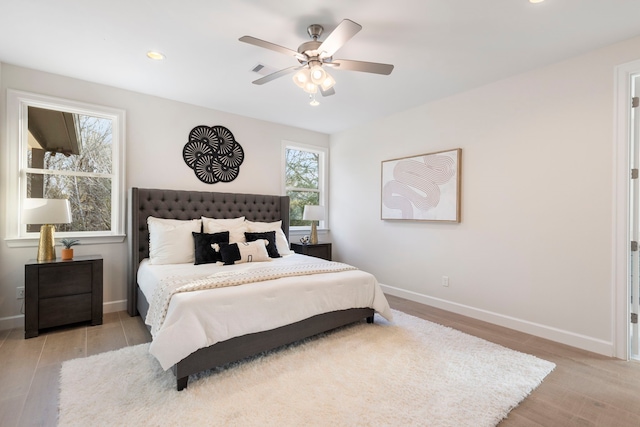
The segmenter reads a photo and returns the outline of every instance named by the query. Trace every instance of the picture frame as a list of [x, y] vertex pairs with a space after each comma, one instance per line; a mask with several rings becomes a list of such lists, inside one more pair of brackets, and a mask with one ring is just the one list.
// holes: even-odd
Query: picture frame
[[457, 223], [461, 222], [461, 162], [462, 148], [454, 149], [388, 160], [381, 161], [381, 220], [389, 220], [437, 221]]

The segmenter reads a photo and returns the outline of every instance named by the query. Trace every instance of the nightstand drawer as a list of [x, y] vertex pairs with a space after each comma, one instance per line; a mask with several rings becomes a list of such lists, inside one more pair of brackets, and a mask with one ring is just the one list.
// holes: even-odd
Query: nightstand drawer
[[38, 328], [41, 329], [63, 325], [92, 320], [91, 302], [92, 293], [86, 293], [84, 294], [43, 299], [38, 302], [40, 316], [38, 320]]
[[330, 255], [328, 251], [328, 246], [312, 245], [308, 245], [306, 249], [306, 254], [310, 256], [315, 257], [327, 259], [330, 259]]
[[39, 298], [48, 298], [79, 294], [84, 293], [90, 293], [92, 290], [92, 265], [88, 263], [81, 264], [76, 264], [60, 265], [41, 267], [39, 270], [38, 286]]
[[305, 255], [321, 258], [331, 261], [332, 259], [332, 243], [305, 244], [291, 243], [291, 248], [294, 252]]

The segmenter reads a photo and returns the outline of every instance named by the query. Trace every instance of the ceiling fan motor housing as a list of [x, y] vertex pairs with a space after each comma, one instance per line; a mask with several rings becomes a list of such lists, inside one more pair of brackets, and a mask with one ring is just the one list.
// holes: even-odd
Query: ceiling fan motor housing
[[[310, 41], [302, 44], [298, 47], [298, 52], [306, 56], [310, 60], [313, 58], [317, 58], [319, 54], [317, 50], [323, 42], [315, 41]], [[302, 62], [301, 60], [298, 61]]]
[[308, 26], [307, 31], [310, 37], [311, 37], [316, 41], [318, 37], [322, 34], [324, 29], [321, 25], [317, 24], [313, 24]]
[[[309, 35], [313, 40], [301, 44], [298, 48], [298, 52], [306, 56], [307, 60], [306, 62], [310, 67], [314, 65], [321, 65], [324, 59], [318, 56], [322, 53], [317, 50], [322, 44], [322, 42], [318, 41], [319, 36], [323, 33], [324, 29], [321, 25], [317, 24], [313, 24], [308, 26], [307, 31]], [[300, 63], [304, 64], [305, 63], [302, 59], [298, 59]]]

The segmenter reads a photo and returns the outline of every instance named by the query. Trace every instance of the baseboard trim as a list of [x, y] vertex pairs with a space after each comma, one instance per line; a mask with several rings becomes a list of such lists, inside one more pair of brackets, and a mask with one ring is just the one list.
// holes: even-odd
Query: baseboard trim
[[114, 301], [108, 302], [103, 304], [103, 313], [109, 313], [121, 311], [126, 311], [127, 307], [127, 301], [125, 300], [120, 300], [118, 301]]
[[16, 328], [24, 328], [24, 315], [18, 315], [16, 316], [12, 316], [8, 317], [0, 318], [0, 330], [8, 330]]
[[[7, 330], [17, 328], [24, 328], [24, 315], [19, 315], [0, 318], [0, 330]], [[126, 311], [126, 300], [120, 300], [118, 301], [114, 301], [108, 302], [103, 304], [103, 313], [109, 313], [121, 311]]]
[[614, 358], [614, 343], [560, 329], [508, 316], [449, 301], [429, 296], [387, 285], [380, 284], [383, 292], [392, 295], [466, 316], [540, 337], [556, 342]]

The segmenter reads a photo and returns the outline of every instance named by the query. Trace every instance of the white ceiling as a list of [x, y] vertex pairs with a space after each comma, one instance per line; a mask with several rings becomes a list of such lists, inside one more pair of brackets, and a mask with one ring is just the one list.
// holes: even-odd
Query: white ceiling
[[[93, 0], [0, 0], [0, 61], [270, 121], [331, 134], [421, 104], [602, 47], [640, 34], [640, 0], [547, 0], [537, 5], [525, 0]], [[314, 23], [325, 26], [325, 37], [345, 17], [363, 25], [363, 29], [333, 57], [395, 64], [393, 74], [385, 76], [341, 70], [334, 71], [336, 96], [319, 98], [320, 106], [310, 107], [308, 95], [293, 84], [290, 74], [260, 87], [250, 83], [261, 76], [249, 70], [260, 63], [276, 70], [298, 64], [294, 58], [237, 41], [240, 36], [249, 35], [296, 50], [298, 45], [309, 40], [305, 27]], [[166, 61], [156, 62], [146, 59], [147, 50], [159, 50], [166, 55]]]

